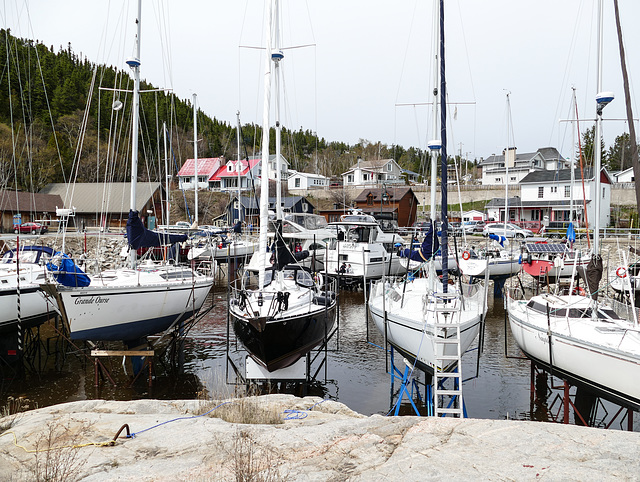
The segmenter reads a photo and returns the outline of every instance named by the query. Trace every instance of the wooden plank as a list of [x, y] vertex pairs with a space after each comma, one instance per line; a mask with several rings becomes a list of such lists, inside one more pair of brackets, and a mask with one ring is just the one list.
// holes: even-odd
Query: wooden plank
[[91, 352], [91, 356], [97, 357], [106, 356], [154, 356], [154, 350], [93, 350]]

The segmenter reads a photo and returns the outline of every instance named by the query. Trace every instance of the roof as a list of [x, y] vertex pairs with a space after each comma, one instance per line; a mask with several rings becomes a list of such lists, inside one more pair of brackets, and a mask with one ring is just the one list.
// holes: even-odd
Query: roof
[[328, 179], [327, 177], [320, 174], [311, 173], [307, 173], [296, 171], [290, 171], [289, 179], [290, 178], [297, 176], [310, 178], [323, 179]]
[[[40, 193], [58, 195], [64, 202], [64, 208], [75, 208], [77, 213], [97, 213], [101, 212], [112, 213], [127, 213], [130, 208], [130, 197], [131, 183], [77, 183], [73, 184], [59, 183], [53, 183], [46, 186]], [[155, 192], [163, 189], [160, 182], [137, 182], [135, 209], [141, 211], [152, 197]]]
[[[310, 204], [308, 200], [303, 196], [288, 196], [280, 198], [285, 209], [290, 208], [297, 204], [299, 202], [303, 200]], [[245, 208], [254, 209], [259, 209], [259, 197], [257, 198], [253, 196], [240, 196], [241, 203]], [[276, 197], [269, 197], [268, 199], [269, 209], [273, 209], [272, 208], [276, 201]]]
[[[220, 166], [221, 158], [198, 158], [198, 176], [203, 175], [213, 175]], [[195, 176], [195, 159], [187, 159], [178, 173], [178, 176]]]
[[[560, 170], [543, 170], [531, 172], [524, 177], [520, 182], [521, 184], [532, 183], [552, 182], [569, 181], [571, 180], [571, 169], [562, 169]], [[589, 180], [593, 179], [593, 168], [588, 167], [584, 169], [584, 179]], [[577, 168], [574, 175], [577, 182], [580, 178], [580, 172]]]
[[[253, 157], [246, 160], [240, 160], [240, 164], [242, 168], [241, 172], [239, 174], [235, 169], [235, 167], [238, 162], [237, 160], [227, 161], [227, 164], [220, 166], [211, 176], [209, 180], [219, 180], [224, 177], [231, 177], [246, 176], [256, 165], [260, 163], [261, 158]], [[233, 167], [231, 171], [228, 170], [228, 165], [232, 164]]]
[[0, 190], [0, 211], [13, 212], [23, 212], [55, 213], [57, 207], [62, 207], [62, 200], [60, 196], [56, 194], [35, 193], [6, 190]]
[[[564, 159], [557, 149], [553, 147], [543, 147], [534, 152], [524, 153], [520, 153], [516, 151], [515, 161], [527, 161], [532, 159], [538, 154], [545, 160], [556, 160], [554, 159], [564, 160]], [[491, 155], [480, 164], [483, 166], [494, 164], [505, 163], [505, 157], [503, 153], [502, 155]]]
[[366, 202], [369, 193], [373, 194], [374, 199], [379, 199], [381, 196], [384, 189], [389, 196], [389, 199], [397, 201], [403, 198], [410, 192], [415, 197], [412, 189], [408, 186], [403, 186], [401, 187], [387, 187], [386, 189], [382, 188], [367, 188], [361, 191], [354, 201], [359, 202]]

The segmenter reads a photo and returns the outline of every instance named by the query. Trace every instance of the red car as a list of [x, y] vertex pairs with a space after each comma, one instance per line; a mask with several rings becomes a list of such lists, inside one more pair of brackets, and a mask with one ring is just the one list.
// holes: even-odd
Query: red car
[[23, 223], [19, 225], [14, 225], [14, 233], [18, 234], [19, 233], [42, 234], [46, 233], [48, 230], [47, 226], [43, 225], [39, 223], [31, 222], [26, 222], [28, 223]]

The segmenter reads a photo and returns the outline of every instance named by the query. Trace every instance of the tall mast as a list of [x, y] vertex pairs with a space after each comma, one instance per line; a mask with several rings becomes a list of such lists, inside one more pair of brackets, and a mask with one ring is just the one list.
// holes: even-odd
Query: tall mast
[[166, 206], [165, 225], [169, 225], [170, 204], [169, 193], [169, 180], [168, 161], [167, 138], [167, 133], [166, 122], [163, 122], [163, 129], [164, 151], [165, 155], [164, 157], [165, 179], [166, 202]]
[[265, 68], [264, 77], [264, 98], [262, 132], [262, 148], [261, 163], [262, 167], [261, 178], [260, 211], [259, 250], [260, 256], [259, 280], [258, 282], [260, 290], [264, 289], [266, 259], [267, 253], [268, 207], [269, 181], [269, 116], [271, 85], [271, 53], [272, 5], [271, 0], [266, 0], [267, 11], [266, 20], [267, 24]]
[[509, 136], [510, 132], [510, 112], [511, 114], [510, 105], [510, 92], [507, 92], [506, 96], [507, 98], [507, 135], [505, 155], [504, 157], [505, 161], [505, 207], [504, 230], [504, 237], [507, 238], [507, 224], [509, 221], [509, 212], [508, 203], [509, 195], [508, 191], [509, 185], [509, 170], [510, 148], [510, 140]]
[[[132, 124], [131, 182], [130, 201], [130, 211], [136, 211], [136, 194], [138, 154], [139, 106], [140, 78], [140, 53], [141, 31], [141, 0], [139, 0], [136, 22], [136, 35], [135, 58], [127, 58], [126, 62], [133, 71], [134, 78]], [[130, 266], [135, 269], [136, 261], [136, 250], [131, 247], [129, 255]]]
[[194, 187], [195, 193], [195, 198], [194, 202], [195, 206], [194, 210], [195, 212], [195, 224], [198, 225], [198, 187], [199, 183], [198, 174], [198, 150], [197, 127], [197, 108], [196, 104], [197, 98], [197, 94], [193, 93], [193, 112], [194, 134], [194, 159], [195, 181]]
[[441, 255], [443, 292], [447, 294], [448, 288], [448, 248], [447, 229], [448, 221], [447, 206], [448, 202], [447, 189], [447, 143], [446, 120], [446, 87], [445, 64], [445, 46], [444, 23], [444, 0], [440, 0], [440, 80], [441, 126], [440, 124], [442, 145], [441, 154], [441, 200], [442, 204], [441, 209], [442, 216]]
[[434, 60], [433, 81], [432, 120], [432, 139], [429, 143], [430, 157], [430, 172], [431, 170], [430, 183], [431, 188], [430, 195], [430, 220], [432, 220], [434, 232], [435, 230], [436, 206], [437, 161], [439, 152], [441, 145], [438, 121], [439, 87], [439, 55], [438, 46], [440, 41], [439, 30], [439, 9], [438, 0], [434, 1], [433, 29], [434, 35], [432, 43], [435, 51]]
[[[594, 141], [595, 161], [594, 171], [595, 181], [594, 187], [595, 192], [592, 194], [594, 201], [595, 220], [594, 225], [594, 254], [599, 255], [599, 239], [600, 217], [600, 179], [601, 157], [602, 121], [602, 110], [598, 106], [596, 120], [596, 128]], [[597, 84], [596, 88], [598, 96], [602, 89], [602, 43], [603, 11], [602, 0], [599, 0], [597, 8], [597, 65]]]
[[241, 179], [241, 155], [240, 132], [240, 114], [237, 110], [237, 163], [236, 167], [237, 175], [237, 191], [238, 221], [242, 221], [241, 216]]
[[275, 0], [275, 4], [274, 21], [275, 25], [274, 32], [274, 46], [271, 58], [274, 62], [275, 96], [275, 130], [276, 166], [276, 213], [277, 219], [283, 219], [283, 213], [281, 199], [281, 175], [282, 171], [281, 154], [281, 134], [280, 111], [280, 87], [281, 83], [280, 74], [280, 61], [284, 59], [284, 55], [280, 48], [280, 27], [279, 0]]

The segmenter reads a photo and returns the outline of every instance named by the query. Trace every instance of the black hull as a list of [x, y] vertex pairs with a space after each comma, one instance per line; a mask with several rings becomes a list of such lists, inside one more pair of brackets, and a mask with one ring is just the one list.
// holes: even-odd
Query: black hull
[[322, 308], [314, 312], [298, 316], [286, 317], [275, 320], [266, 320], [262, 318], [249, 320], [234, 316], [234, 330], [236, 335], [248, 351], [251, 357], [270, 372], [290, 366], [317, 346], [330, 334], [335, 322], [336, 305], [335, 304], [327, 309]]

